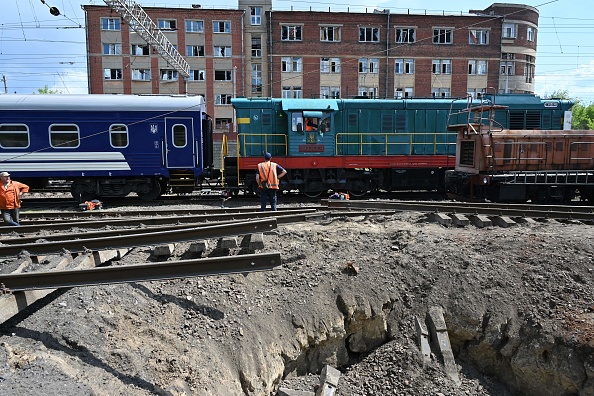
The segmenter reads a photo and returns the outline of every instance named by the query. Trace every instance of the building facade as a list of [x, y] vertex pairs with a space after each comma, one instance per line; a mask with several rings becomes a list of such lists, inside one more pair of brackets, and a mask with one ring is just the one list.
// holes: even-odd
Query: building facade
[[146, 12], [190, 65], [190, 78], [184, 78], [107, 6], [86, 5], [88, 69], [90, 93], [117, 94], [177, 94], [204, 95], [208, 113], [213, 116], [216, 132], [232, 132], [233, 113], [230, 99], [236, 96], [267, 96], [293, 98], [344, 98], [360, 96], [385, 98], [441, 96], [452, 97], [476, 96], [482, 92], [533, 93], [538, 23], [538, 11], [532, 7], [518, 4], [496, 3], [483, 10], [471, 10], [465, 15], [392, 14], [389, 10], [376, 10], [370, 13], [299, 11], [273, 11], [271, 0], [238, 0], [238, 9], [202, 9], [198, 4], [190, 8], [144, 8]]

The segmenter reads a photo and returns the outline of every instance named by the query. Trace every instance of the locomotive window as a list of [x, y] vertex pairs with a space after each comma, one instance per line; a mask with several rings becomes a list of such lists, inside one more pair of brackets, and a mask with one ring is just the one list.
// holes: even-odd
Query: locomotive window
[[79, 131], [77, 125], [54, 124], [50, 126], [50, 143], [52, 147], [57, 148], [75, 148], [80, 146]]
[[173, 137], [172, 139], [174, 147], [181, 148], [186, 146], [187, 142], [187, 135], [186, 126], [182, 124], [177, 124], [173, 126], [172, 131]]
[[113, 148], [123, 148], [128, 146], [128, 130], [126, 125], [120, 124], [115, 124], [110, 126], [110, 142]]
[[321, 121], [319, 125], [319, 129], [320, 133], [322, 133], [329, 132], [331, 129], [331, 118], [328, 116]]
[[305, 129], [304, 122], [303, 120], [302, 113], [299, 113], [295, 112], [297, 113], [292, 113], [292, 131], [302, 133]]
[[27, 125], [22, 124], [0, 124], [0, 147], [5, 148], [27, 148], [29, 145], [29, 134]]

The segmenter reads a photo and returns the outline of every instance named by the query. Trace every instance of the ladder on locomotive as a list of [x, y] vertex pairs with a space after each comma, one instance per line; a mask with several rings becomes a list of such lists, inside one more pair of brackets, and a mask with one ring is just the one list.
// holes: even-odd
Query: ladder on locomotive
[[[495, 170], [496, 161], [493, 141], [491, 132], [496, 131], [502, 131], [505, 127], [495, 120], [495, 111], [498, 110], [508, 108], [508, 106], [494, 104], [490, 99], [482, 100], [479, 105], [473, 104], [472, 96], [467, 96], [467, 107], [457, 112], [450, 110], [450, 115], [448, 118], [448, 129], [458, 131], [467, 134], [476, 134], [481, 136], [482, 146], [485, 157], [489, 162], [489, 168], [493, 173]], [[466, 119], [464, 124], [450, 124], [450, 118], [455, 115], [464, 115]]]

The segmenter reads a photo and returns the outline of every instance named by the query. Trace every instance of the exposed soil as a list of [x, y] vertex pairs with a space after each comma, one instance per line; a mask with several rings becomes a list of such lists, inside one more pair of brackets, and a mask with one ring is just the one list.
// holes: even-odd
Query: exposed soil
[[[274, 395], [279, 387], [313, 392], [325, 364], [341, 369], [342, 373], [336, 395], [594, 395], [594, 265], [593, 226], [547, 222], [504, 228], [448, 228], [427, 221], [423, 213], [401, 213], [389, 216], [319, 218], [303, 223], [283, 225], [264, 235], [265, 251], [281, 251], [284, 263], [273, 271], [188, 279], [75, 288], [54, 294], [43, 306], [0, 328], [0, 395]], [[458, 386], [447, 376], [437, 355], [425, 363], [416, 342], [415, 317], [423, 321], [430, 307], [442, 306], [461, 381]], [[126, 265], [156, 260], [149, 247], [136, 249], [112, 265]], [[229, 252], [216, 248], [216, 241], [211, 241], [207, 256], [246, 253], [245, 247]], [[179, 244], [172, 260], [187, 258], [187, 244]]]

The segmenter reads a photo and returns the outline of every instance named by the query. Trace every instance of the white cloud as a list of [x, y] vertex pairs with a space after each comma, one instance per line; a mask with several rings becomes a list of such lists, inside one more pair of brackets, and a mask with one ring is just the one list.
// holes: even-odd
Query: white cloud
[[594, 102], [594, 91], [592, 88], [594, 85], [594, 59], [587, 63], [570, 68], [539, 74], [535, 75], [536, 87], [536, 93], [542, 96], [547, 96], [556, 91], [567, 91], [570, 97], [580, 99], [586, 103]]

